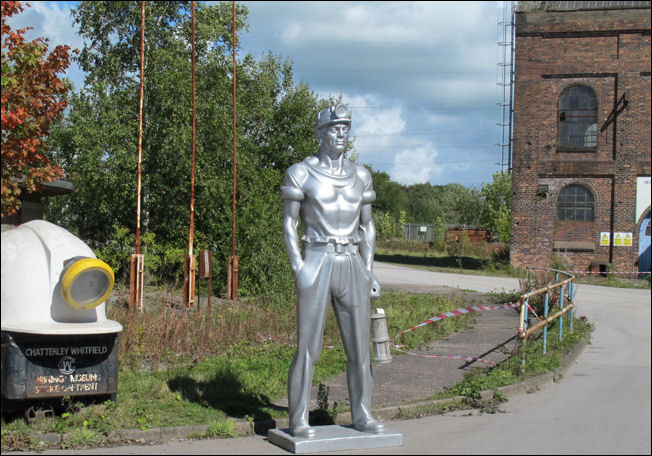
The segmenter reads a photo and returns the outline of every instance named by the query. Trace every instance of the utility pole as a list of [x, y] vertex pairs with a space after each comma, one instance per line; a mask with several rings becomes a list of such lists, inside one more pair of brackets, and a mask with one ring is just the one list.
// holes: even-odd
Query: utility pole
[[184, 262], [184, 305], [192, 308], [195, 304], [195, 281], [196, 273], [195, 258], [193, 254], [194, 232], [194, 215], [196, 151], [196, 101], [195, 58], [195, 2], [191, 1], [191, 7], [192, 57], [192, 120], [191, 183], [190, 218], [188, 253]]
[[141, 1], [141, 38], [140, 61], [140, 78], [139, 101], [138, 153], [137, 168], [137, 204], [136, 227], [135, 254], [131, 254], [130, 275], [130, 298], [129, 305], [130, 309], [136, 308], [137, 310], [142, 311], [143, 295], [143, 289], [144, 255], [140, 253], [141, 241], [141, 185], [142, 161], [143, 98], [144, 78], [144, 46], [145, 24], [145, 1]]
[[233, 20], [232, 24], [233, 42], [233, 189], [232, 212], [232, 249], [229, 261], [227, 279], [227, 290], [228, 298], [232, 300], [238, 299], [238, 258], [236, 255], [236, 212], [237, 166], [237, 135], [236, 131], [237, 119], [236, 92], [236, 11], [235, 0], [232, 4]]

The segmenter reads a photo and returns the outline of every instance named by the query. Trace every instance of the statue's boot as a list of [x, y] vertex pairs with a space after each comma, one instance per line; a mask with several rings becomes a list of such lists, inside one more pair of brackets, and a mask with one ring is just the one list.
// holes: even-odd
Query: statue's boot
[[354, 423], [354, 428], [361, 432], [365, 432], [377, 434], [381, 434], [385, 432], [385, 428], [384, 424], [372, 418]]
[[294, 437], [311, 439], [316, 437], [316, 432], [314, 428], [305, 423], [294, 427], [290, 427], [290, 432]]

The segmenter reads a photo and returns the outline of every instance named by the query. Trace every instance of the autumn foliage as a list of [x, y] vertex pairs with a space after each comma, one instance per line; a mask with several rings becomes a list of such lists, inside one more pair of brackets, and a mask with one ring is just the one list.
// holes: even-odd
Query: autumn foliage
[[31, 192], [37, 189], [38, 183], [56, 180], [63, 175], [63, 170], [57, 166], [52, 166], [46, 155], [47, 147], [47, 138], [51, 124], [61, 116], [67, 104], [61, 97], [68, 91], [66, 87], [56, 75], [67, 68], [69, 64], [69, 46], [58, 46], [47, 56], [47, 39], [40, 38], [27, 42], [24, 35], [29, 28], [13, 30], [7, 23], [8, 18], [23, 11], [23, 7], [19, 1], [1, 1], [2, 60], [1, 118], [2, 140], [2, 165], [1, 188], [2, 213], [11, 215], [19, 209], [21, 191]]

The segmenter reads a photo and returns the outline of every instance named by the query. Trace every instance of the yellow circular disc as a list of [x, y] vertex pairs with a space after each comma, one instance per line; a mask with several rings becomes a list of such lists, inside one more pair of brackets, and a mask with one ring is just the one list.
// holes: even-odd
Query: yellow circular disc
[[114, 285], [114, 274], [112, 269], [107, 263], [95, 258], [83, 258], [72, 263], [66, 270], [61, 280], [61, 293], [68, 304], [75, 308], [87, 310], [96, 307], [107, 299]]

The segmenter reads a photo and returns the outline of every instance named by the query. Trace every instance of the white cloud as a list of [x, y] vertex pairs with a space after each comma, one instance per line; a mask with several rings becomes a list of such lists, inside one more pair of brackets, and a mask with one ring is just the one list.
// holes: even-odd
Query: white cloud
[[[467, 41], [469, 35], [477, 38], [478, 31], [486, 29], [495, 36], [495, 24], [487, 28], [487, 16], [492, 17], [496, 15], [495, 6], [486, 2], [357, 2], [341, 1], [339, 2], [312, 2], [292, 3], [293, 13], [291, 17], [284, 15], [286, 26], [301, 24], [303, 32], [302, 39], [307, 40], [348, 41], [363, 41], [367, 43], [396, 44], [450, 44], [460, 39]], [[288, 2], [266, 2], [271, 14], [273, 9], [280, 11]], [[248, 2], [257, 8], [265, 8], [258, 2]]]
[[397, 103], [388, 107], [379, 107], [387, 103], [375, 96], [368, 94], [361, 94], [363, 95], [343, 96], [343, 99], [348, 102], [353, 114], [355, 123], [354, 131], [361, 135], [368, 135], [395, 134], [403, 132], [406, 127], [405, 121], [402, 116], [402, 107]]
[[406, 137], [407, 122], [403, 106], [398, 102], [391, 103], [376, 96], [366, 94], [350, 96], [343, 95], [343, 99], [351, 108], [353, 114], [352, 133], [355, 138], [355, 151], [359, 154], [359, 162], [372, 164], [374, 169], [386, 171], [394, 181], [405, 184], [422, 183], [441, 176], [444, 168], [437, 163], [438, 152], [432, 143], [420, 137]]
[[289, 26], [282, 31], [281, 36], [281, 40], [296, 40], [300, 38], [302, 34], [302, 28], [300, 24], [295, 23]]
[[270, 45], [270, 31], [279, 40], [278, 45], [293, 57], [297, 80], [304, 79], [319, 91], [343, 91], [349, 93], [364, 93], [421, 103], [445, 100], [467, 100], [488, 88], [494, 90], [496, 79], [496, 36], [498, 13], [495, 4], [490, 2], [246, 2], [250, 11], [251, 32], [242, 39], [262, 49]]
[[358, 155], [358, 161], [366, 164], [379, 163], [393, 163], [398, 140], [400, 142], [401, 135], [407, 127], [402, 108], [399, 103], [390, 104], [386, 101], [376, 96], [368, 94], [354, 95], [343, 94], [343, 101], [348, 104], [352, 112], [352, 129], [351, 133], [354, 140], [354, 150]]
[[24, 8], [23, 12], [18, 14], [11, 18], [9, 22], [14, 28], [31, 26], [34, 28], [26, 33], [27, 39], [33, 39], [40, 37], [49, 39], [49, 48], [51, 49], [58, 45], [67, 45], [73, 48], [83, 48], [83, 41], [78, 34], [73, 22], [68, 5], [60, 5], [56, 2], [45, 2], [37, 1], [28, 3], [32, 6], [30, 8], [23, 4]]
[[421, 147], [412, 148], [403, 150], [397, 154], [394, 160], [394, 165], [389, 174], [393, 180], [402, 184], [408, 185], [427, 182], [439, 176], [444, 169], [436, 163], [438, 154], [434, 147], [428, 143]]

